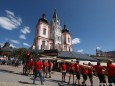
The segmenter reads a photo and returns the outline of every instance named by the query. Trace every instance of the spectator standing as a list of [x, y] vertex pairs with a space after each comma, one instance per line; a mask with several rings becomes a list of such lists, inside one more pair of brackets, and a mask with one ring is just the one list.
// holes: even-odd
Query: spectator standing
[[64, 61], [61, 66], [62, 78], [62, 82], [65, 82], [66, 71], [67, 69], [66, 70], [66, 65]]
[[48, 63], [49, 63], [48, 70], [49, 74], [49, 78], [51, 78], [51, 73], [53, 68], [53, 64], [51, 60], [49, 60]]
[[75, 82], [77, 85], [77, 82], [79, 86], [80, 84], [80, 72], [79, 61], [77, 60], [75, 64], [75, 70], [76, 78], [76, 82]]
[[98, 76], [100, 82], [100, 86], [101, 84], [105, 85], [103, 84], [106, 83], [105, 76], [104, 77], [104, 72], [102, 72], [106, 69], [104, 67], [100, 65], [100, 62], [97, 62], [97, 65], [93, 66], [93, 67], [95, 71], [97, 76]]
[[40, 78], [41, 84], [42, 85], [43, 85], [43, 81], [42, 70], [43, 65], [42, 60], [41, 62], [39, 58], [38, 60], [35, 64], [35, 71], [34, 75], [33, 84], [35, 84], [35, 80], [36, 80], [38, 73]]
[[71, 76], [73, 76], [73, 85], [74, 83], [74, 78], [75, 70], [75, 66], [73, 62], [73, 60], [71, 60], [71, 63], [69, 65], [69, 80], [68, 84], [70, 84]]
[[107, 63], [107, 66], [106, 71], [108, 76], [108, 80], [109, 86], [112, 86], [112, 84], [115, 85], [115, 65], [111, 63], [113, 62], [110, 58]]

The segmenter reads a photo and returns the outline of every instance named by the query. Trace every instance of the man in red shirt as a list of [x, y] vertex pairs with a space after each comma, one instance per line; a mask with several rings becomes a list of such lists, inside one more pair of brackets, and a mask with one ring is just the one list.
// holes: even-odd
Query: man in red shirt
[[87, 67], [83, 65], [80, 65], [80, 68], [82, 72], [83, 80], [82, 84], [85, 85], [86, 85], [87, 76], [88, 72], [87, 71]]
[[43, 77], [47, 78], [48, 70], [49, 65], [48, 60], [45, 60], [43, 63]]
[[97, 65], [93, 66], [94, 69], [100, 81], [100, 85], [102, 82], [103, 84], [106, 83], [105, 77], [103, 71], [106, 69], [104, 67], [100, 65], [100, 62], [97, 62]]
[[64, 61], [61, 66], [62, 76], [62, 82], [65, 82], [66, 70], [66, 65]]
[[80, 84], [80, 72], [79, 61], [77, 60], [75, 64], [75, 70], [76, 78], [76, 82], [74, 83], [77, 83], [77, 81], [79, 86]]
[[115, 85], [115, 65], [113, 63], [112, 65], [112, 60], [110, 58], [107, 63], [107, 68], [106, 69], [108, 76], [108, 80], [109, 86], [112, 86], [113, 82]]
[[28, 63], [29, 69], [29, 74], [32, 75], [33, 73], [34, 66], [34, 62], [32, 58], [29, 60], [29, 65]]
[[92, 67], [88, 68], [88, 76], [90, 80], [91, 86], [93, 86], [93, 68], [91, 64], [89, 61], [88, 66], [90, 66]]
[[75, 66], [72, 59], [71, 61], [72, 63], [69, 64], [69, 80], [68, 84], [70, 84], [71, 75], [72, 77], [73, 75], [73, 85], [74, 83], [74, 78], [75, 70]]
[[51, 72], [53, 68], [53, 64], [51, 60], [48, 61], [49, 66], [48, 66], [49, 78], [51, 78]]
[[34, 72], [35, 76], [34, 74], [33, 84], [35, 84], [35, 78], [36, 80], [38, 73], [40, 78], [41, 84], [42, 85], [43, 85], [43, 81], [42, 70], [43, 64], [40, 60], [39, 58], [38, 60], [35, 64], [35, 74]]

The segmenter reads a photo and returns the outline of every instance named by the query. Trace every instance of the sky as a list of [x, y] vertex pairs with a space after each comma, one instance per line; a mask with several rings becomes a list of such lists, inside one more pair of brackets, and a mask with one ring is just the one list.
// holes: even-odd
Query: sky
[[20, 48], [21, 47], [29, 48], [33, 44], [35, 28], [38, 21], [41, 17], [44, 12], [48, 21], [50, 24], [55, 9], [57, 10], [58, 16], [59, 17], [62, 28], [64, 24], [68, 26], [67, 27], [72, 35], [72, 37], [73, 51], [90, 54], [95, 54], [95, 50], [97, 49], [101, 49], [103, 51], [110, 51], [115, 50], [115, 0], [0, 0], [0, 44], [2, 45], [7, 41], [9, 41], [12, 47]]

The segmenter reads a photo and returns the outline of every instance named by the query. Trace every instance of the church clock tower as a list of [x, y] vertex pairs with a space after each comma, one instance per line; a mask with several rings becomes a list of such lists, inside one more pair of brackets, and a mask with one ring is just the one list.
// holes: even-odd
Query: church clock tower
[[62, 44], [63, 44], [62, 47], [63, 51], [72, 51], [72, 37], [69, 31], [70, 30], [68, 30], [66, 25], [64, 25], [64, 29], [62, 31], [62, 41], [63, 39]]
[[62, 35], [61, 30], [60, 21], [57, 15], [57, 11], [55, 9], [51, 23], [51, 36], [50, 36], [54, 43], [53, 42], [54, 46], [54, 49], [58, 49], [56, 50], [61, 51], [62, 43]]
[[50, 37], [50, 27], [46, 18], [45, 14], [42, 14], [42, 18], [39, 19], [37, 25], [36, 26], [35, 35], [33, 47], [36, 49], [41, 50], [49, 50], [50, 49], [49, 45], [50, 43], [50, 39], [49, 41]]

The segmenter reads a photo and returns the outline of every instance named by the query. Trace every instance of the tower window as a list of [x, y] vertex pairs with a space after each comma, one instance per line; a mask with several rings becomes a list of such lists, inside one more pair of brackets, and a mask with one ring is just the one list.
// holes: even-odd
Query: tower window
[[70, 43], [70, 38], [68, 38], [68, 43]]
[[45, 41], [42, 41], [42, 45], [41, 46], [43, 51], [45, 48]]
[[43, 35], [46, 35], [46, 28], [43, 28]]
[[60, 37], [58, 37], [58, 41], [60, 41]]

